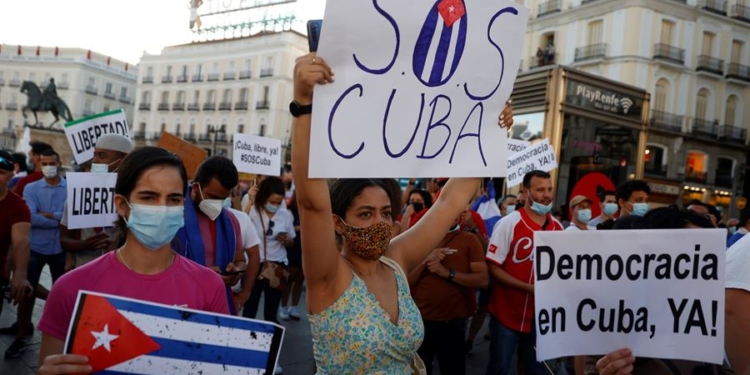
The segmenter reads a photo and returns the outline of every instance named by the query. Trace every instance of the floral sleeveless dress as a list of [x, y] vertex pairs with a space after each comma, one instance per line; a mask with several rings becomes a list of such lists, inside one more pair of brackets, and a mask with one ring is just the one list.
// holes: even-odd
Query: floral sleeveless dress
[[309, 315], [313, 340], [314, 355], [319, 375], [369, 374], [412, 375], [411, 363], [423, 339], [424, 329], [420, 312], [410, 295], [408, 283], [398, 264], [388, 258], [381, 258], [381, 262], [394, 269], [397, 281], [399, 314], [398, 325], [392, 323], [389, 315], [380, 305], [376, 297], [367, 290], [365, 282], [354, 273], [351, 284], [341, 296], [330, 306], [319, 314]]

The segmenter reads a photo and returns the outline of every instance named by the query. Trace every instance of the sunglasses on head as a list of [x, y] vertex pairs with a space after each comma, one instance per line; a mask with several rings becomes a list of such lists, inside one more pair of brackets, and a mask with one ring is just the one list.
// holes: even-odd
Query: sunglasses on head
[[14, 165], [13, 161], [0, 156], [0, 166], [1, 166], [10, 170], [12, 170], [14, 169]]
[[273, 233], [273, 229], [275, 224], [273, 220], [269, 220], [268, 227], [266, 234], [267, 236], [271, 236]]

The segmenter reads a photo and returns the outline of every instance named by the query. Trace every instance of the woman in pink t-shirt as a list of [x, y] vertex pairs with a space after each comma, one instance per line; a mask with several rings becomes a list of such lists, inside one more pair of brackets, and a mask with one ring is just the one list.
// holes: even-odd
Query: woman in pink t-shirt
[[186, 307], [205, 311], [229, 314], [224, 284], [216, 273], [174, 253], [169, 246], [175, 234], [184, 224], [183, 208], [184, 198], [188, 184], [185, 168], [178, 157], [162, 149], [154, 147], [145, 147], [132, 152], [124, 159], [120, 167], [116, 184], [114, 201], [119, 217], [117, 225], [120, 237], [118, 241], [119, 248], [61, 277], [51, 290], [39, 326], [43, 336], [41, 345], [39, 374], [87, 373], [91, 371], [87, 356], [63, 354], [64, 344], [78, 292], [84, 290], [115, 295], [152, 302]]

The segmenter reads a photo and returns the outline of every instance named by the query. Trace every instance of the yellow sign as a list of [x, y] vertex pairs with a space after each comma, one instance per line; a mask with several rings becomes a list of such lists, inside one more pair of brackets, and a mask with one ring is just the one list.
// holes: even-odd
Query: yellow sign
[[745, 208], [747, 204], [747, 199], [744, 197], [738, 197], [736, 201], [736, 205], [737, 209], [741, 210], [745, 209]]

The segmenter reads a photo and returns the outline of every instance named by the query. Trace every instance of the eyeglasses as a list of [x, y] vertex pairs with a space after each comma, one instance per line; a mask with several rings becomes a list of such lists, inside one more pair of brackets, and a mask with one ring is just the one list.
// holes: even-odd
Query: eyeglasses
[[14, 169], [14, 162], [11, 160], [7, 159], [3, 157], [0, 157], [0, 165], [1, 165], [12, 170]]
[[273, 220], [269, 220], [268, 227], [268, 228], [266, 232], [266, 236], [271, 236], [273, 233], [273, 229], [275, 224]]

